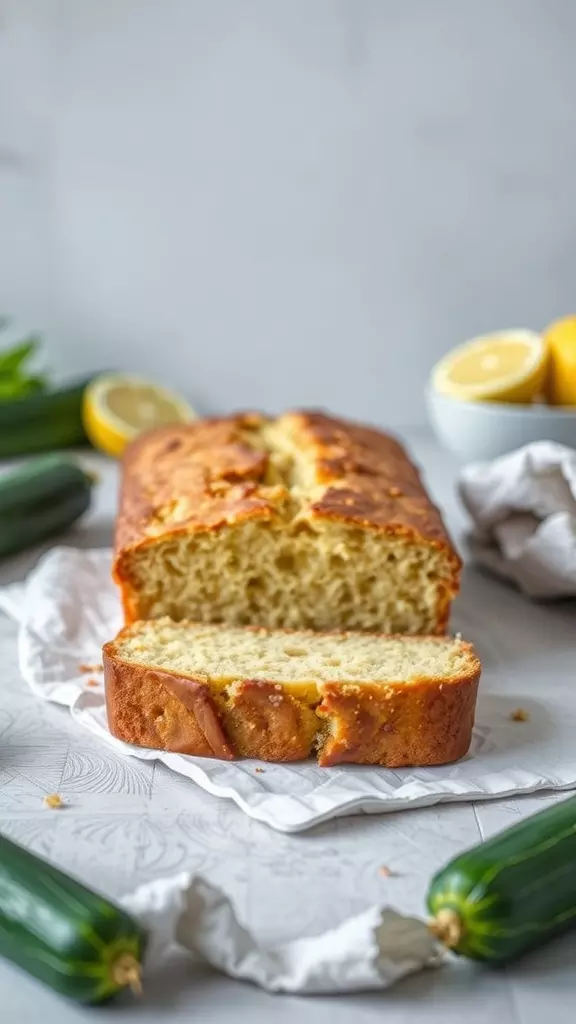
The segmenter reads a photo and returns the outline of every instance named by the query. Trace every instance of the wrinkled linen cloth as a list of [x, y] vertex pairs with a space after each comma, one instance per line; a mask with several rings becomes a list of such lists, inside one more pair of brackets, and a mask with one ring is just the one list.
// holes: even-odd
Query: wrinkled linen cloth
[[270, 992], [306, 994], [330, 994], [385, 989], [406, 975], [441, 963], [443, 959], [436, 942], [424, 921], [401, 915], [390, 909], [374, 906], [317, 936], [296, 938], [274, 947], [262, 947], [240, 923], [227, 896], [200, 876], [183, 873], [143, 885], [121, 901], [124, 908], [145, 925], [150, 933], [144, 969], [155, 967], [172, 947], [178, 946], [190, 952], [195, 962], [206, 964], [234, 978], [251, 982]]
[[473, 463], [462, 469], [459, 482], [460, 497], [473, 522], [473, 527], [467, 539], [474, 560], [501, 576], [512, 581], [529, 596], [540, 599], [576, 597], [576, 450], [553, 442], [540, 441], [489, 462]]

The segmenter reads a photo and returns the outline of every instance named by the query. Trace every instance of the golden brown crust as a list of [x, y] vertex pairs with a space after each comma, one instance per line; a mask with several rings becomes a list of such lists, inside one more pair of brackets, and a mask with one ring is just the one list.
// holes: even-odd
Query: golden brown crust
[[370, 684], [343, 686], [327, 683], [323, 688], [323, 700], [315, 712], [331, 725], [327, 740], [320, 751], [319, 762], [321, 766], [330, 766], [344, 762], [385, 765], [392, 767], [445, 764], [459, 759], [465, 755], [470, 745], [479, 678], [467, 678], [439, 683], [420, 682], [408, 684], [390, 684], [385, 687]]
[[230, 760], [234, 759], [234, 754], [223, 731], [219, 716], [217, 706], [207, 682], [181, 676], [171, 672], [148, 671], [148, 677], [151, 683], [155, 681], [169, 694], [176, 698], [193, 716], [197, 725], [213, 755], [219, 759]]
[[234, 684], [220, 706], [227, 732], [239, 756], [269, 761], [292, 761], [305, 759], [310, 754], [318, 728], [318, 720], [313, 709], [304, 702], [282, 691], [282, 687], [266, 680], [244, 680]]
[[318, 482], [327, 485], [321, 498], [310, 505], [313, 518], [327, 518], [375, 529], [444, 547], [452, 548], [438, 509], [432, 503], [423, 485], [418, 471], [397, 439], [378, 430], [328, 416], [317, 411], [290, 414], [297, 425], [302, 447], [309, 447], [315, 460]]
[[[115, 550], [117, 572], [124, 553], [157, 540], [163, 533], [209, 531], [252, 518], [270, 518], [277, 514], [282, 488], [269, 486], [265, 481], [268, 459], [266, 451], [253, 449], [246, 442], [246, 430], [267, 420], [252, 413], [165, 427], [141, 436], [128, 447], [124, 460], [120, 515], [117, 522]], [[309, 503], [309, 517], [331, 519], [429, 543], [452, 553], [455, 573], [460, 567], [438, 510], [430, 501], [416, 469], [397, 440], [379, 431], [316, 412], [297, 412], [281, 418], [290, 425], [299, 448], [310, 453], [321, 495]]]
[[116, 568], [126, 552], [158, 540], [164, 534], [172, 534], [176, 528], [169, 514], [180, 501], [181, 506], [177, 529], [184, 532], [209, 531], [253, 517], [270, 517], [273, 511], [270, 501], [259, 494], [258, 485], [266, 470], [266, 453], [249, 448], [242, 440], [242, 426], [252, 421], [252, 417], [237, 416], [168, 426], [142, 435], [129, 446], [124, 457], [119, 515], [116, 522], [115, 549]]
[[[481, 666], [470, 645], [462, 644], [469, 654], [469, 672], [456, 679], [425, 679], [407, 683], [318, 683], [318, 701], [286, 692], [281, 685], [269, 680], [239, 680], [223, 690], [211, 690], [208, 680], [198, 680], [126, 662], [118, 656], [115, 643], [106, 644], [103, 651], [109, 728], [113, 735], [131, 744], [208, 757], [249, 757], [271, 762], [305, 760], [317, 747], [320, 766], [329, 766], [344, 762], [381, 765], [389, 768], [446, 764], [465, 755], [470, 745]], [[406, 637], [405, 642], [423, 642], [421, 638]], [[439, 638], [426, 638], [426, 642], [443, 643]]]

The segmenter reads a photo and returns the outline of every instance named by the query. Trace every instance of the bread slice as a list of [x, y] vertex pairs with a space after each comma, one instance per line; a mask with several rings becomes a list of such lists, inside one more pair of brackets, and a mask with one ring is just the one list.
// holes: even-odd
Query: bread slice
[[114, 576], [120, 587], [126, 622], [164, 617], [274, 628], [344, 629], [409, 634], [444, 634], [452, 601], [459, 589], [460, 563], [437, 510], [428, 497], [418, 471], [399, 443], [380, 431], [315, 412], [287, 413], [275, 420], [255, 414], [237, 414], [228, 418], [172, 425], [142, 435], [127, 450], [123, 465], [121, 502], [116, 526]]
[[188, 754], [229, 759], [247, 757], [279, 762], [305, 759], [316, 749], [321, 766], [350, 762], [392, 767], [442, 764], [461, 758], [469, 749], [481, 666], [470, 644], [456, 638], [389, 636], [361, 633], [322, 633], [202, 624], [165, 619], [141, 621], [125, 628], [103, 650], [109, 730], [127, 743]]

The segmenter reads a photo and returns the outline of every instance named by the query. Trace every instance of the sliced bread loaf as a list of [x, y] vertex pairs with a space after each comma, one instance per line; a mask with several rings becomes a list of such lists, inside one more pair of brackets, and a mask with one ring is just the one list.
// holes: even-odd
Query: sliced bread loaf
[[304, 759], [316, 749], [322, 767], [344, 762], [375, 764], [391, 767], [442, 764], [461, 758], [469, 749], [481, 666], [470, 644], [458, 639], [430, 637], [394, 637], [362, 633], [321, 633], [175, 622], [167, 618], [138, 622], [122, 630], [103, 650], [109, 727], [114, 735], [129, 743], [194, 755], [224, 758], [248, 757], [277, 762]]

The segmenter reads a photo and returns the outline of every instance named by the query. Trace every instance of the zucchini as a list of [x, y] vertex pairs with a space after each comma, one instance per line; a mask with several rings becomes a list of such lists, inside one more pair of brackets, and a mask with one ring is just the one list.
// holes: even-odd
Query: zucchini
[[128, 986], [139, 993], [142, 961], [147, 933], [127, 913], [56, 868], [0, 835], [0, 954], [61, 994], [80, 1002], [94, 1004], [106, 1001]]
[[82, 421], [82, 402], [84, 391], [91, 377], [73, 385], [57, 390], [34, 393], [8, 401], [0, 402], [0, 458], [5, 458], [66, 447], [87, 444], [88, 440]]
[[542, 811], [456, 858], [434, 877], [430, 885], [427, 902], [432, 918], [430, 926], [441, 942], [456, 953], [472, 959], [496, 963], [509, 961], [576, 926], [576, 798], [570, 798]]
[[13, 555], [69, 528], [90, 506], [93, 479], [71, 460], [63, 456], [55, 454], [34, 459], [17, 470], [0, 475], [0, 557]]

